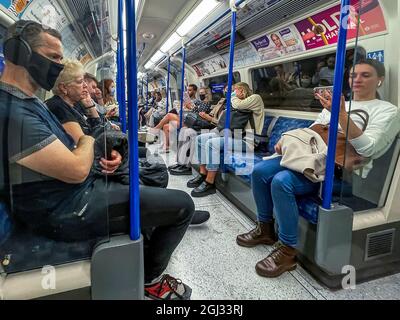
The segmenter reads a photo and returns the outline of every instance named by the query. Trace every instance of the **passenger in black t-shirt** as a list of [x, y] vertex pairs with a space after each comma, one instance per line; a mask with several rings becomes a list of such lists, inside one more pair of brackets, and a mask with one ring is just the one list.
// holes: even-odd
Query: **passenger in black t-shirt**
[[[101, 118], [97, 110], [95, 103], [89, 94], [87, 85], [84, 79], [84, 69], [82, 65], [79, 61], [69, 60], [64, 60], [64, 68], [57, 79], [52, 92], [56, 95], [45, 102], [49, 108], [55, 115], [61, 123], [66, 131], [74, 140], [76, 144], [82, 136], [87, 135], [93, 136], [94, 130], [102, 125], [105, 120]], [[111, 159], [106, 159], [102, 158], [100, 162], [105, 174], [111, 174], [115, 172], [121, 164], [122, 156], [114, 149], [111, 153]]]

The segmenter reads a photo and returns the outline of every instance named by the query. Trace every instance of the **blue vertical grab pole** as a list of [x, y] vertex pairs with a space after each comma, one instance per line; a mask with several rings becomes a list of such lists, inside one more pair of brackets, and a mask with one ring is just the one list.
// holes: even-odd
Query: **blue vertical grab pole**
[[183, 122], [183, 114], [184, 92], [185, 88], [184, 85], [185, 85], [184, 81], [185, 75], [185, 70], [186, 52], [186, 48], [184, 44], [183, 43], [182, 54], [182, 71], [181, 90], [181, 95], [180, 104], [181, 102], [180, 111], [180, 124], [179, 128], [182, 128]]
[[231, 22], [231, 26], [230, 49], [229, 61], [228, 78], [228, 89], [226, 97], [226, 116], [225, 129], [230, 129], [230, 124], [231, 104], [232, 86], [233, 80], [233, 76], [234, 54], [235, 49], [236, 27], [236, 23], [237, 9], [235, 5], [235, 1], [231, 1], [231, 5], [230, 3], [232, 13]]
[[125, 88], [125, 67], [124, 44], [124, 40], [123, 21], [122, 16], [123, 18], [123, 0], [118, 0], [119, 19], [118, 20], [118, 31], [119, 35], [118, 40], [118, 57], [117, 55], [118, 67], [117, 87], [118, 94], [119, 114], [123, 133], [126, 133], [126, 102], [125, 95], [126, 97]]
[[126, 8], [126, 21], [130, 21], [127, 24], [127, 75], [128, 99], [129, 149], [130, 191], [130, 236], [133, 241], [139, 240], [141, 235], [140, 228], [140, 208], [139, 185], [139, 170], [138, 147], [138, 132], [137, 79], [137, 66], [136, 43], [136, 29], [135, 6], [134, 0], [125, 0]]
[[329, 130], [328, 151], [326, 163], [326, 174], [323, 191], [323, 200], [322, 207], [327, 210], [331, 209], [332, 198], [334, 179], [335, 161], [337, 140], [337, 136], [339, 117], [343, 83], [346, 50], [347, 32], [350, 4], [350, 0], [341, 0], [341, 6], [340, 25], [339, 36], [336, 55], [336, 62], [334, 80], [334, 84], [331, 115], [330, 126]]
[[148, 92], [149, 94], [148, 81], [148, 76], [146, 73], [146, 110], [148, 110], [148, 104], [149, 100], [148, 95], [149, 97]]
[[170, 68], [171, 64], [170, 60], [170, 56], [168, 56], [168, 71], [167, 78], [166, 93], [166, 97], [167, 101], [166, 102], [166, 113], [170, 112], [169, 111], [169, 95], [170, 79]]
[[[227, 161], [229, 138], [233, 134], [230, 132], [231, 122], [231, 100], [232, 92], [233, 76], [234, 56], [235, 46], [236, 32], [236, 28], [237, 8], [235, 5], [235, 0], [230, 0], [230, 7], [232, 12], [231, 23], [230, 51], [229, 59], [228, 80], [228, 88], [226, 98], [226, 115], [224, 135], [224, 164], [229, 162]], [[225, 171], [225, 166], [223, 166], [223, 171]]]

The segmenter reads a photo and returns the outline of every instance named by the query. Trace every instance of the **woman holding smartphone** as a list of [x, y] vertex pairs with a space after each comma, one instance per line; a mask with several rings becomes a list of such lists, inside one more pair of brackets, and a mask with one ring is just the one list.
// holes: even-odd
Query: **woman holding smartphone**
[[100, 88], [103, 92], [103, 96], [104, 106], [107, 111], [107, 115], [106, 117], [110, 120], [117, 122], [119, 122], [119, 111], [118, 104], [115, 98], [116, 89], [115, 88], [115, 84], [113, 80], [111, 79], [103, 79], [100, 83]]
[[[295, 196], [317, 193], [320, 187], [320, 183], [313, 183], [300, 173], [292, 171], [280, 165], [282, 150], [282, 146], [279, 141], [275, 148], [278, 157], [258, 163], [255, 167], [252, 176], [252, 190], [257, 207], [258, 223], [255, 229], [237, 237], [237, 244], [246, 247], [253, 247], [257, 245], [275, 245], [275, 249], [264, 259], [257, 263], [256, 270], [259, 275], [266, 277], [277, 277], [287, 271], [293, 270], [297, 267], [296, 258], [297, 235], [299, 214]], [[351, 69], [349, 81], [354, 96], [351, 105], [342, 97], [339, 120], [339, 130], [348, 135], [347, 139], [359, 155], [371, 160], [379, 158], [389, 149], [400, 130], [400, 119], [398, 108], [390, 103], [377, 99], [377, 91], [384, 81], [385, 73], [384, 65], [375, 60], [367, 59], [359, 62]], [[314, 125], [329, 125], [331, 116], [332, 94], [326, 91], [322, 94], [315, 94], [324, 108]], [[362, 119], [355, 114], [349, 115], [350, 107], [368, 113], [369, 119], [366, 129], [362, 130], [364, 123]], [[278, 242], [276, 242], [273, 212], [279, 227]], [[363, 167], [363, 175], [368, 173], [373, 165], [373, 160]]]

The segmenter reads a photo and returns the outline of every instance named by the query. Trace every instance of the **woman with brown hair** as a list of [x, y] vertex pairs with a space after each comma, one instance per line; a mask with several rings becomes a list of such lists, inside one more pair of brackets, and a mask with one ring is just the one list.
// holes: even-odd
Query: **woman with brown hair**
[[115, 121], [119, 121], [119, 111], [118, 104], [115, 98], [115, 82], [111, 79], [103, 79], [100, 83], [100, 88], [103, 94], [103, 96], [104, 106], [107, 111], [108, 118]]

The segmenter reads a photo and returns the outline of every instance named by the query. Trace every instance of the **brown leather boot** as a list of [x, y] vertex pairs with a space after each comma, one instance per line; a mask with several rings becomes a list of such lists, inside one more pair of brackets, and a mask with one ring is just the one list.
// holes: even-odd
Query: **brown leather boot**
[[297, 261], [296, 257], [297, 251], [295, 248], [287, 246], [279, 242], [278, 242], [275, 248], [270, 255], [256, 264], [256, 271], [260, 276], [273, 278], [279, 276], [287, 271], [292, 271], [296, 269], [297, 265]]
[[249, 232], [241, 235], [238, 235], [236, 241], [238, 245], [245, 247], [253, 247], [261, 244], [266, 245], [273, 245], [276, 241], [276, 237], [274, 227], [274, 222], [265, 223], [261, 222], [258, 222], [257, 227]]

